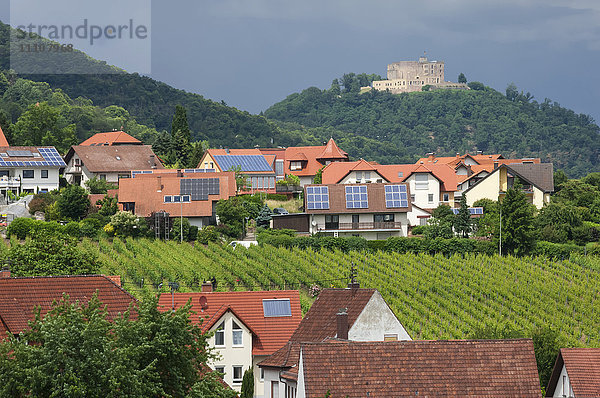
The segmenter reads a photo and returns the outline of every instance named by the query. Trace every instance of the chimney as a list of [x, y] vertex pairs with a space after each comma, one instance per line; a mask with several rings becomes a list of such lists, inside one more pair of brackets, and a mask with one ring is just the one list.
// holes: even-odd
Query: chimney
[[183, 177], [183, 171], [181, 169], [177, 169], [177, 177]]
[[213, 286], [211, 281], [204, 281], [201, 287], [201, 292], [213, 292]]
[[150, 157], [150, 165], [152, 169], [154, 169], [158, 166], [156, 166], [155, 156], [156, 155], [152, 154], [148, 157]]
[[10, 278], [11, 276], [10, 268], [8, 266], [4, 266], [0, 271], [0, 278]]
[[428, 159], [429, 161], [433, 161], [435, 158], [435, 152], [429, 152], [431, 153], [427, 153]]
[[347, 308], [343, 308], [336, 314], [337, 324], [337, 338], [339, 339], [348, 340], [348, 319]]
[[483, 151], [479, 150], [477, 151], [476, 152], [477, 155], [482, 155], [483, 153]]
[[460, 158], [460, 154], [458, 151], [456, 154], [456, 158]]

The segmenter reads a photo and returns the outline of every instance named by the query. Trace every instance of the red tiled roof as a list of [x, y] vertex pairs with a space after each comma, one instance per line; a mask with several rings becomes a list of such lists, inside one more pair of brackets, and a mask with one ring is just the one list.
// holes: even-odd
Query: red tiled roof
[[1, 125], [0, 128], [0, 147], [8, 147], [9, 145], [9, 144], [2, 130]]
[[403, 341], [385, 342], [353, 342], [302, 343], [302, 354], [304, 385], [307, 398], [324, 396], [329, 389], [332, 397], [415, 397], [540, 397], [540, 389], [536, 362], [531, 338], [511, 340]]
[[143, 142], [122, 131], [116, 131], [112, 132], [97, 133], [80, 144], [86, 146], [107, 145], [107, 146], [123, 144], [134, 145], [141, 145]]
[[136, 302], [135, 298], [112, 281], [109, 277], [102, 275], [78, 275], [76, 276], [23, 277], [11, 278], [0, 278], [0, 332], [2, 332], [3, 324], [11, 333], [17, 334], [29, 327], [27, 322], [34, 319], [34, 307], [41, 306], [41, 315], [44, 316], [51, 308], [53, 302], [61, 299], [64, 293], [68, 294], [71, 302], [86, 303], [97, 290], [98, 298], [107, 308], [109, 319], [114, 319], [127, 310], [131, 304]]
[[324, 149], [320, 155], [319, 155], [318, 159], [348, 159], [348, 154], [340, 149], [331, 137]]
[[[209, 330], [229, 309], [254, 333], [253, 342], [253, 355], [270, 355], [283, 346], [289, 339], [301, 320], [301, 314], [299, 292], [292, 290], [284, 291], [262, 291], [226, 292], [175, 293], [175, 308], [185, 305], [190, 298], [192, 299], [192, 309], [199, 316], [192, 319], [193, 323], [198, 323], [200, 318], [205, 319], [202, 326], [204, 331]], [[265, 317], [263, 310], [263, 299], [282, 299], [290, 298], [292, 316], [282, 317]], [[164, 294], [159, 301], [159, 310], [166, 311], [171, 310], [172, 300], [171, 295]], [[203, 311], [200, 301], [201, 297], [205, 297], [206, 305]]]
[[354, 162], [338, 162], [329, 164], [323, 171], [322, 176], [322, 184], [337, 184], [352, 171], [357, 170], [361, 170], [373, 171], [377, 173], [388, 182], [404, 182], [414, 173], [421, 172], [430, 173], [440, 181], [442, 191], [456, 191], [456, 187], [458, 180], [454, 170], [446, 164], [414, 164], [392, 165], [383, 165], [370, 163], [362, 160]]
[[557, 358], [549, 384], [546, 392], [546, 396], [554, 396], [556, 386], [564, 363], [573, 392], [576, 397], [600, 397], [600, 348], [562, 348]]

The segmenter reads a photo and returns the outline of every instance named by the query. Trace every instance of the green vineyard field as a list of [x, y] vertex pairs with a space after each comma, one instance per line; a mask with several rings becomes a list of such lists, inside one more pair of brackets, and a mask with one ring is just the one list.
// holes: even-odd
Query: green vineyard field
[[540, 257], [533, 258], [493, 257], [478, 255], [456, 255], [449, 258], [439, 255], [358, 252], [320, 251], [254, 246], [248, 249], [211, 244], [207, 246], [182, 244], [173, 241], [133, 240], [82, 240], [81, 247], [99, 257], [103, 264], [101, 273], [121, 276], [125, 287], [137, 296], [158, 291], [167, 291], [167, 282], [179, 282], [181, 291], [197, 291], [202, 281], [215, 277], [218, 290], [303, 289], [304, 304], [308, 305], [306, 288], [315, 284], [321, 287], [343, 287], [347, 286], [351, 265], [355, 264], [360, 287], [377, 288], [414, 339], [466, 338], [475, 328], [486, 324], [503, 323], [519, 330], [548, 325], [560, 331], [566, 345], [600, 346], [600, 257], [572, 255], [569, 260], [555, 261]]

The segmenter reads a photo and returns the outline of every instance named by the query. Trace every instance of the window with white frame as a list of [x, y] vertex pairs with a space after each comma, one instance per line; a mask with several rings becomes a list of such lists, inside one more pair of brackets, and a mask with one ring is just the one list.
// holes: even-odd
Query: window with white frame
[[444, 193], [443, 196], [443, 200], [444, 202], [448, 202], [449, 200], [449, 195], [448, 193]]
[[225, 366], [215, 366], [215, 372], [219, 373], [221, 378], [225, 376]]
[[233, 346], [242, 346], [243, 344], [243, 333], [242, 329], [236, 322], [232, 320], [232, 336]]
[[434, 194], [428, 194], [428, 201], [429, 203], [433, 203], [434, 199]]
[[301, 170], [302, 168], [302, 162], [300, 161], [291, 161], [290, 164], [290, 170], [294, 171], [295, 170]]
[[362, 180], [362, 172], [360, 171], [356, 171], [356, 182], [361, 182]]
[[428, 174], [424, 173], [418, 173], [416, 174], [415, 175], [415, 189], [420, 190], [425, 190], [429, 188], [428, 183]]
[[48, 170], [41, 170], [41, 178], [48, 178]]
[[225, 322], [222, 322], [217, 328], [215, 332], [215, 346], [224, 346], [225, 344]]
[[261, 367], [260, 370], [259, 377], [260, 381], [264, 381], [264, 368]]
[[241, 366], [233, 366], [233, 383], [241, 383], [243, 378], [243, 367]]
[[364, 174], [364, 179], [366, 180], [370, 180], [371, 176], [371, 175], [370, 171], [365, 171]]

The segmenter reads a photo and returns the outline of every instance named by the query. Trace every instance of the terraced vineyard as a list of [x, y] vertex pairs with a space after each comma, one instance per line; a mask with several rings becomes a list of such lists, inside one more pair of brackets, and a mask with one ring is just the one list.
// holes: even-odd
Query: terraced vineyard
[[504, 322], [519, 330], [526, 330], [535, 326], [550, 325], [560, 331], [568, 345], [600, 345], [600, 257], [572, 256], [569, 260], [553, 261], [543, 258], [505, 258], [474, 255], [445, 257], [440, 256], [386, 253], [319, 251], [254, 246], [249, 249], [215, 245], [195, 246], [168, 241], [114, 239], [113, 243], [102, 239], [99, 244], [85, 239], [81, 244], [83, 248], [98, 255], [103, 262], [103, 273], [121, 275], [126, 288], [138, 295], [157, 291], [159, 284], [174, 281], [180, 283], [180, 291], [197, 291], [203, 280], [216, 278], [219, 290], [248, 290], [298, 288], [304, 289], [315, 284], [324, 287], [343, 287], [347, 285], [352, 263], [356, 265], [360, 287], [373, 287], [379, 290], [412, 337], [421, 339], [464, 338], [476, 327], [486, 323]]

